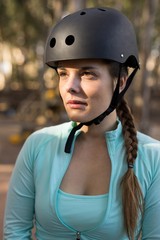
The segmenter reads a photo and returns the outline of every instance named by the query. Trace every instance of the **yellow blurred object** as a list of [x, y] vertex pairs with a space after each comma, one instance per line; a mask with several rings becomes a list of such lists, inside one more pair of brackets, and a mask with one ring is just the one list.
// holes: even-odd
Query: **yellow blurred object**
[[30, 131], [24, 131], [24, 132], [16, 134], [11, 135], [9, 138], [9, 142], [15, 145], [21, 144], [24, 143], [24, 142], [32, 132]]
[[55, 98], [56, 95], [54, 90], [52, 89], [48, 90], [47, 90], [44, 95], [44, 97], [46, 100], [50, 100]]

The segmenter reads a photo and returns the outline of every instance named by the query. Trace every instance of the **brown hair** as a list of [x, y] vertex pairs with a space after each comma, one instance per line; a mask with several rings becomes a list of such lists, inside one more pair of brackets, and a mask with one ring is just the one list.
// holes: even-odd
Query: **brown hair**
[[[123, 210], [124, 218], [124, 222], [127, 233], [130, 240], [134, 240], [134, 235], [137, 224], [139, 213], [143, 214], [143, 195], [137, 178], [134, 172], [134, 163], [137, 157], [138, 146], [137, 133], [135, 126], [133, 117], [130, 109], [128, 105], [126, 100], [123, 98], [119, 104], [116, 110], [119, 118], [122, 124], [124, 140], [126, 149], [126, 157], [128, 168], [127, 172], [124, 175], [121, 181], [122, 195]], [[115, 62], [110, 62], [109, 67], [110, 74], [114, 78], [118, 78], [120, 65]], [[128, 75], [128, 70], [125, 65], [121, 67], [121, 77]]]
[[[133, 168], [128, 167], [127, 171], [123, 177], [121, 182], [122, 192], [123, 211], [124, 215], [124, 222], [127, 232], [129, 239], [134, 240], [134, 234], [137, 223], [137, 218], [138, 220], [139, 213], [143, 214], [143, 195], [138, 181]], [[123, 130], [124, 139], [126, 148], [127, 162], [128, 166], [133, 166], [137, 156], [138, 143], [137, 139], [137, 135], [134, 123], [133, 117], [126, 101], [126, 100], [122, 99], [117, 109], [117, 114], [122, 124]]]

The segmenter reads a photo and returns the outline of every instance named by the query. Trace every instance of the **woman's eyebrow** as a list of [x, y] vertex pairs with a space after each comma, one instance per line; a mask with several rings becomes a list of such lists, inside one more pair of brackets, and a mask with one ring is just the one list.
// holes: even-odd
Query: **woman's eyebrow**
[[64, 67], [57, 67], [57, 70], [64, 70], [65, 72], [66, 68]]
[[92, 69], [90, 70], [94, 69], [97, 69], [97, 67], [89, 66], [84, 66], [86, 67], [81, 67], [82, 70], [87, 70]]

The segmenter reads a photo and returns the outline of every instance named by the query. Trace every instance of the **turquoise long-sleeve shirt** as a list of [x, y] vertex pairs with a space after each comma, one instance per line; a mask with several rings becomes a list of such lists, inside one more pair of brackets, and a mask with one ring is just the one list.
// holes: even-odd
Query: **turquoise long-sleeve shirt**
[[[7, 199], [4, 223], [4, 240], [27, 240], [31, 239], [31, 232], [33, 225], [33, 220], [35, 221], [36, 229], [36, 236], [38, 240], [76, 240], [76, 230], [69, 228], [63, 224], [59, 218], [57, 210], [58, 200], [58, 192], [60, 184], [69, 164], [73, 153], [74, 144], [73, 142], [72, 150], [70, 154], [63, 152], [68, 135], [72, 128], [72, 122], [68, 122], [60, 125], [49, 127], [39, 130], [34, 133], [27, 139], [18, 156], [11, 179]], [[136, 235], [142, 226], [142, 240], [160, 240], [160, 142], [138, 132], [138, 155], [134, 167], [134, 171], [140, 183], [144, 197], [145, 203], [145, 210], [143, 219], [139, 219], [136, 231]], [[103, 221], [94, 229], [90, 231], [81, 232], [81, 240], [128, 240], [124, 227], [123, 220], [122, 205], [120, 184], [122, 177], [127, 170], [126, 155], [121, 123], [119, 122], [116, 130], [105, 133], [106, 141], [112, 165], [109, 193], [107, 198], [105, 215]], [[74, 142], [75, 142], [77, 135], [81, 133], [80, 129], [75, 136]]]

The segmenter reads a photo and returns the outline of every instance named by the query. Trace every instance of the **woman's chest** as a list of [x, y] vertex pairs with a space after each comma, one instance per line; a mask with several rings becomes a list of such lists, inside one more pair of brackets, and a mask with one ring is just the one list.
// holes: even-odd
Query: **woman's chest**
[[88, 195], [95, 195], [104, 194], [108, 192], [109, 190], [109, 186], [111, 170], [111, 163], [109, 155], [105, 144], [100, 146], [94, 145], [92, 147], [78, 148], [78, 152], [75, 147], [75, 149], [74, 154], [73, 152], [72, 158], [68, 167], [63, 177], [61, 184], [61, 189], [65, 191], [65, 192], [77, 194]]

